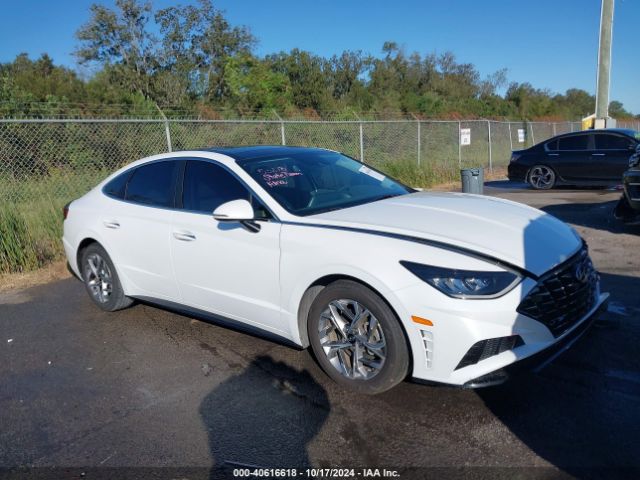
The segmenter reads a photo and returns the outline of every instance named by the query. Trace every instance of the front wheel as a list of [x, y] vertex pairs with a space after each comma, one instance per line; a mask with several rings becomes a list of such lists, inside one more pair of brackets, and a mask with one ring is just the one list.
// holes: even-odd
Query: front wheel
[[340, 280], [329, 285], [318, 294], [311, 307], [308, 319], [309, 338], [314, 353], [324, 371], [337, 383], [364, 394], [377, 394], [394, 387], [406, 377], [409, 365], [409, 354], [403, 330], [392, 310], [376, 293], [356, 282], [345, 280]]
[[556, 181], [556, 175], [554, 171], [549, 167], [545, 165], [536, 165], [530, 169], [528, 176], [528, 180], [531, 186], [535, 189], [544, 190], [551, 189], [555, 185]]

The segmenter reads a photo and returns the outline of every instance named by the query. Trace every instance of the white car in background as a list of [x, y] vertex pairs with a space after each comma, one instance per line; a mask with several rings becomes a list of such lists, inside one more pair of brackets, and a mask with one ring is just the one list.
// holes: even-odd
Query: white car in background
[[121, 169], [65, 209], [64, 245], [70, 267], [84, 282], [92, 300], [103, 310], [114, 311], [131, 305], [135, 299], [213, 319], [241, 329], [252, 329], [302, 348], [311, 347], [324, 371], [338, 383], [369, 394], [385, 391], [407, 378], [471, 387], [504, 382], [512, 368], [525, 363], [544, 362], [571, 344], [588, 326], [609, 295], [600, 293], [599, 276], [590, 261], [585, 243], [570, 226], [538, 210], [502, 199], [453, 193], [420, 193], [341, 153], [315, 148], [256, 146], [167, 153], [139, 160]]

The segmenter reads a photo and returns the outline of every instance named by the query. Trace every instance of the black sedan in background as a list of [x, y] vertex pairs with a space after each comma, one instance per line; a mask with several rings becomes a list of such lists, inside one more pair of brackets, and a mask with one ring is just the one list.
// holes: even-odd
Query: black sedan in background
[[623, 180], [624, 192], [614, 211], [615, 217], [627, 223], [636, 223], [640, 221], [640, 145], [639, 144], [634, 155], [629, 158], [629, 169], [623, 174]]
[[629, 159], [640, 142], [640, 133], [629, 129], [601, 129], [570, 133], [556, 136], [527, 149], [513, 151], [508, 169], [508, 176], [511, 181], [527, 181], [534, 189], [549, 189], [557, 185], [600, 186], [617, 185], [622, 182], [622, 176], [629, 166]]

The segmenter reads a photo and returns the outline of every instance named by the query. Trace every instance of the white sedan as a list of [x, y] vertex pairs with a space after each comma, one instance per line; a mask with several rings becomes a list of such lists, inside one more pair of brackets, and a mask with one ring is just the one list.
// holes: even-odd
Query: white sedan
[[311, 346], [324, 371], [338, 383], [365, 393], [383, 392], [407, 378], [470, 387], [502, 383], [517, 365], [544, 362], [558, 354], [583, 333], [609, 296], [600, 292], [599, 277], [588, 255], [586, 244], [572, 228], [544, 212], [506, 200], [465, 194], [418, 192], [343, 154], [316, 148], [257, 146], [167, 153], [140, 160], [122, 168], [84, 196], [65, 207], [64, 246], [70, 267], [84, 282], [91, 299], [103, 310], [114, 311], [130, 306], [136, 299], [265, 335], [304, 348]]

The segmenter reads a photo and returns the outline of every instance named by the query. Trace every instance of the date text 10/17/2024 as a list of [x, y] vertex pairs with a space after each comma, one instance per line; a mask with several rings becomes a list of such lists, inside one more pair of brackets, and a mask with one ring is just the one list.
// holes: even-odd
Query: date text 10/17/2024
[[236, 478], [297, 478], [309, 478], [313, 479], [324, 478], [357, 479], [386, 478], [400, 478], [398, 470], [371, 468], [362, 468], [358, 469], [346, 468], [309, 468], [305, 469], [285, 468], [233, 468], [233, 476]]

